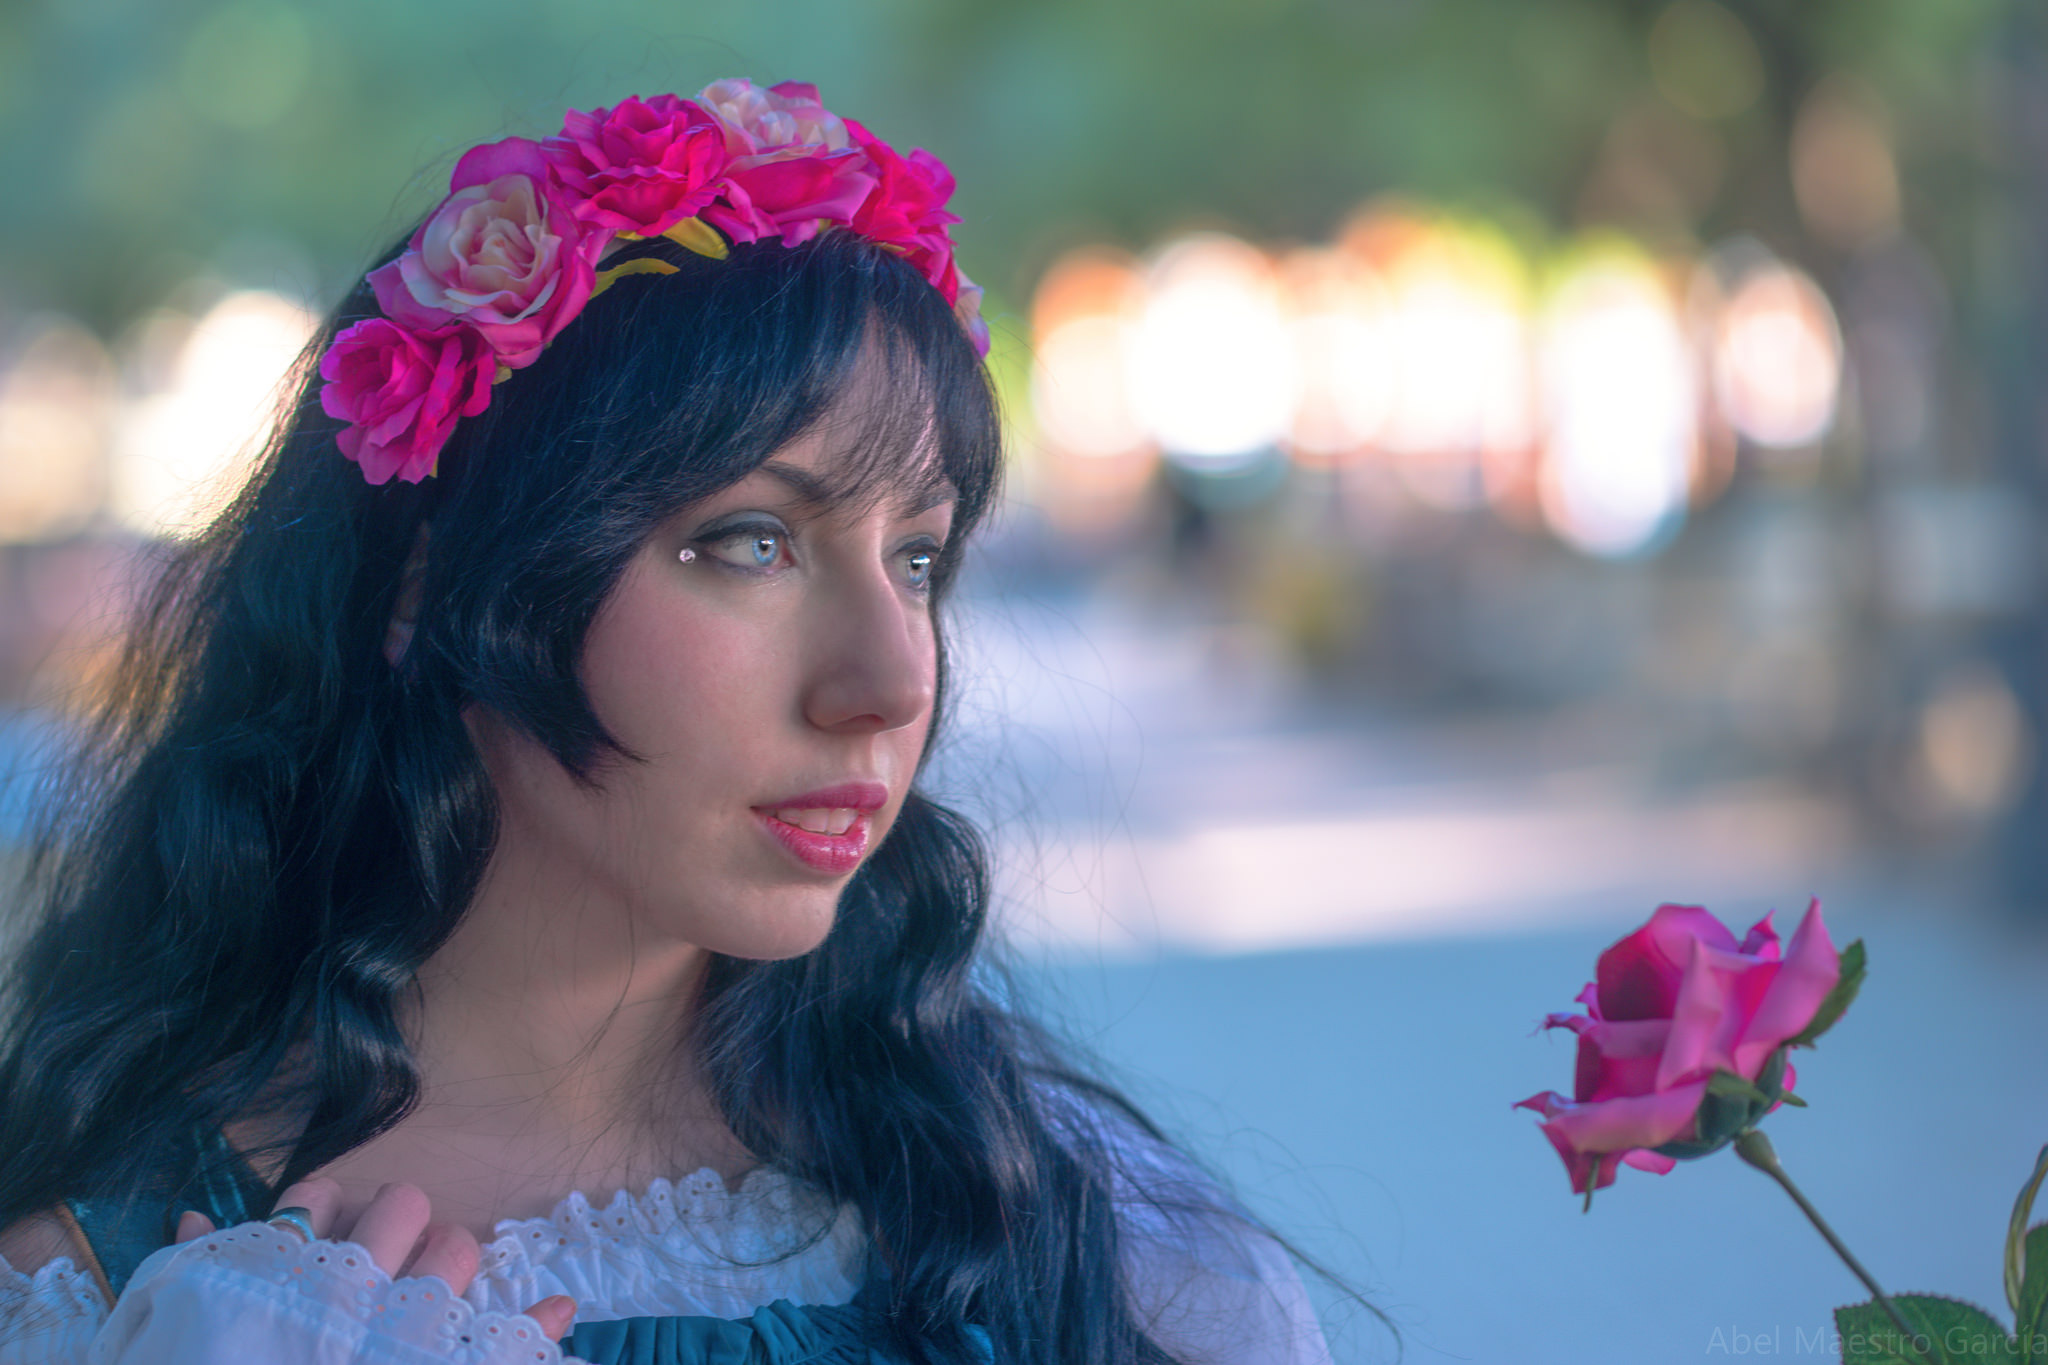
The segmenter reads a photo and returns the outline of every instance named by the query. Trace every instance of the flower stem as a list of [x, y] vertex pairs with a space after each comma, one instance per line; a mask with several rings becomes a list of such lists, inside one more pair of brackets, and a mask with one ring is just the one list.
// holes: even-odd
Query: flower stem
[[1931, 1359], [1918, 1346], [1919, 1334], [1908, 1323], [1889, 1297], [1841, 1240], [1815, 1207], [1810, 1203], [1784, 1170], [1768, 1138], [1760, 1131], [1752, 1129], [1738, 1138], [1733, 1147], [1742, 1160], [1776, 1180], [1847, 1266], [1863, 1284], [1901, 1333], [1904, 1346], [1923, 1362]]

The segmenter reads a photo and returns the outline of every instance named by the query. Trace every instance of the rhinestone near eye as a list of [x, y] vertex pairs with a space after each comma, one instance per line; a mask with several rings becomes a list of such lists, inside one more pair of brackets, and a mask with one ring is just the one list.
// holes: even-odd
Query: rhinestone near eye
[[686, 564], [694, 561], [697, 557], [697, 551], [693, 548], [686, 547], [680, 550], [678, 557], [679, 561]]

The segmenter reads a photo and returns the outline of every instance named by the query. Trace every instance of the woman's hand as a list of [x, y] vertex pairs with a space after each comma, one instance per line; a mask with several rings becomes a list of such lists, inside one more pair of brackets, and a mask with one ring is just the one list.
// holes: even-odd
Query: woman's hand
[[[407, 1184], [386, 1184], [348, 1230], [338, 1227], [342, 1195], [341, 1185], [331, 1179], [313, 1178], [285, 1189], [276, 1207], [307, 1209], [316, 1237], [352, 1241], [366, 1249], [376, 1264], [391, 1276], [437, 1276], [459, 1295], [466, 1291], [478, 1270], [481, 1252], [476, 1237], [462, 1226], [432, 1223], [430, 1199], [418, 1188]], [[525, 1309], [551, 1339], [559, 1340], [572, 1324], [577, 1305], [570, 1297], [556, 1294]], [[210, 1219], [194, 1210], [180, 1216], [175, 1242], [185, 1243], [215, 1230]]]

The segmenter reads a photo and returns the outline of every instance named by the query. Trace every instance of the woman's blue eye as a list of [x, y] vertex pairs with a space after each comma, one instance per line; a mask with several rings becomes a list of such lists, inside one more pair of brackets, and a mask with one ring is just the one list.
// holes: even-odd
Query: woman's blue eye
[[722, 532], [714, 532], [698, 542], [714, 558], [734, 568], [752, 572], [763, 572], [787, 565], [789, 558], [789, 533], [782, 528], [762, 525], [744, 525]]
[[933, 552], [923, 549], [911, 551], [906, 557], [907, 579], [910, 587], [919, 588], [926, 587], [937, 558]]

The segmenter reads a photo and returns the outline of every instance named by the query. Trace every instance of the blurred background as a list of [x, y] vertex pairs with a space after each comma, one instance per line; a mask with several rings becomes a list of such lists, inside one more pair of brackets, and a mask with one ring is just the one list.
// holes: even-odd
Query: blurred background
[[[1666, 898], [1707, 903], [1735, 922], [1823, 897], [1839, 940], [1869, 939], [1873, 985], [1801, 1078], [1815, 1108], [1777, 1120], [1781, 1153], [1882, 1279], [1999, 1302], [1997, 1248], [2010, 1198], [2047, 1133], [2048, 625], [2039, 534], [2048, 491], [2048, 20], [2018, 0], [1086, 0], [495, 1], [12, 0], [0, 5], [0, 162], [15, 189], [0, 228], [0, 744], [0, 836], [17, 836], [52, 715], [86, 690], [149, 545], [199, 523], [232, 486], [317, 315], [435, 200], [456, 155], [481, 140], [552, 131], [561, 112], [735, 75], [807, 81], [897, 145], [926, 145], [957, 171], [962, 266], [986, 287], [1012, 451], [1008, 499], [960, 602], [958, 713], [930, 781], [990, 825], [1013, 954], [1076, 1034], [1274, 1217], [1395, 1318], [1410, 1360], [1673, 1362], [1718, 1354], [1829, 1355], [1827, 1308], [1860, 1295], [1775, 1191], [1725, 1157], [1659, 1179], [1631, 1172], [1582, 1219], [1546, 1144], [1509, 1101], [1568, 1081], [1569, 1047], [1529, 1033], [1580, 988], [1599, 948]], [[1333, 1300], [1340, 1359], [1393, 1359], [1391, 1336]], [[1938, 1123], [1898, 1124], [1903, 1086]]]

